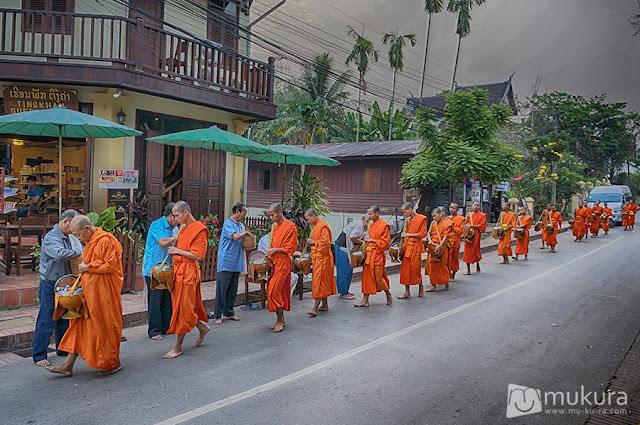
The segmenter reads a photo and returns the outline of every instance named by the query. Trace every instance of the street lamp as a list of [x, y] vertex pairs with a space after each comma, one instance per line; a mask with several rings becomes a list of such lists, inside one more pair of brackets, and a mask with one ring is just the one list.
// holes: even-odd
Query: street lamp
[[126, 116], [121, 107], [121, 110], [116, 114], [118, 124], [123, 125], [124, 125], [126, 117]]

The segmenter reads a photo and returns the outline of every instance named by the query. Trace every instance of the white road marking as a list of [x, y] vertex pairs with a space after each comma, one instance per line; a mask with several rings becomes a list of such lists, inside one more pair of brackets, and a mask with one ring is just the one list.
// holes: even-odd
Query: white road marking
[[566, 262], [547, 271], [473, 301], [467, 303], [443, 313], [387, 335], [371, 342], [355, 348], [323, 361], [280, 378], [218, 401], [203, 406], [165, 420], [156, 425], [176, 425], [206, 414], [278, 387], [347, 359], [428, 325], [499, 296], [544, 277], [583, 259], [619, 241], [624, 236], [621, 236], [580, 256]]

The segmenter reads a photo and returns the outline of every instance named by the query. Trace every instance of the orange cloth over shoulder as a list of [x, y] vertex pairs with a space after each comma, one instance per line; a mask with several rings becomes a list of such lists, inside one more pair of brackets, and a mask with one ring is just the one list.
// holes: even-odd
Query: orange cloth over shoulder
[[363, 266], [362, 281], [362, 293], [370, 295], [375, 294], [380, 291], [389, 289], [389, 280], [384, 271], [384, 267], [386, 260], [386, 250], [390, 244], [390, 227], [388, 223], [381, 219], [369, 224], [368, 231], [369, 237], [376, 240], [376, 242], [368, 242], [365, 249], [366, 255], [365, 265]]
[[518, 221], [519, 219], [518, 227], [524, 228], [524, 237], [517, 239], [516, 245], [515, 254], [519, 254], [524, 255], [528, 254], [529, 248], [528, 248], [530, 240], [530, 234], [529, 230], [532, 224], [532, 217], [527, 215], [519, 216]]
[[401, 266], [400, 279], [400, 283], [404, 285], [414, 285], [422, 283], [422, 275], [421, 271], [422, 261], [422, 254], [425, 250], [421, 240], [427, 235], [427, 217], [421, 214], [416, 214], [407, 224], [407, 229], [405, 233], [418, 234], [418, 237], [406, 237], [403, 244], [404, 254]]
[[452, 240], [450, 245], [449, 264], [449, 268], [451, 272], [457, 272], [459, 269], [460, 259], [461, 237], [464, 230], [465, 217], [457, 214], [450, 218], [453, 224], [452, 231]]
[[637, 205], [632, 203], [630, 206], [630, 211], [634, 214], [631, 214], [629, 219], [630, 223], [629, 225], [634, 226], [636, 216], [638, 207]]
[[500, 239], [498, 247], [498, 255], [500, 256], [505, 255], [512, 256], [511, 240], [512, 228], [515, 228], [517, 225], [517, 218], [515, 213], [511, 211], [501, 213], [501, 220], [498, 225], [502, 225], [504, 233], [502, 238]]
[[610, 229], [610, 219], [613, 215], [612, 209], [607, 207], [608, 208], [604, 208], [604, 212], [602, 213], [606, 215], [606, 218], [603, 219], [602, 224], [602, 230], [608, 232]]
[[583, 207], [580, 208], [575, 211], [575, 220], [572, 231], [573, 235], [577, 238], [581, 238], [584, 236], [584, 232], [586, 216], [587, 210]]
[[557, 235], [561, 225], [562, 221], [562, 217], [560, 213], [554, 210], [549, 216], [545, 216], [545, 233], [546, 231], [546, 224], [551, 223], [554, 228], [554, 232], [552, 233], [547, 232], [547, 236], [545, 241], [548, 246], [555, 245], [557, 244]]
[[590, 226], [590, 232], [596, 236], [599, 232], [601, 220], [601, 216], [604, 212], [604, 208], [601, 206], [594, 206], [592, 209], [592, 218]]
[[[449, 244], [448, 242], [443, 245], [443, 253], [440, 261], [434, 261], [430, 254], [428, 256], [425, 269], [425, 275], [429, 275], [429, 281], [431, 285], [441, 285], [448, 284], [450, 276], [449, 263]], [[439, 245], [446, 237], [449, 242], [452, 236], [453, 222], [447, 219], [437, 222], [433, 221], [429, 231], [432, 243]]]
[[267, 283], [267, 295], [269, 311], [274, 312], [280, 307], [289, 312], [290, 308], [291, 294], [290, 295], [291, 286], [292, 254], [296, 251], [298, 244], [297, 234], [298, 230], [296, 225], [292, 222], [288, 220], [284, 220], [283, 222], [274, 226], [271, 238], [271, 248], [281, 248], [286, 253], [275, 253], [268, 257], [272, 263], [272, 273]]
[[90, 367], [103, 370], [114, 368], [120, 364], [119, 356], [122, 327], [122, 308], [121, 293], [123, 282], [122, 255], [122, 246], [112, 234], [97, 228], [97, 232], [92, 235], [86, 245], [83, 254], [83, 262], [87, 264], [88, 271], [82, 274], [82, 285], [89, 317], [69, 320], [69, 327], [59, 345], [59, 350], [71, 353], [79, 353]]
[[313, 268], [312, 277], [312, 296], [314, 299], [325, 298], [337, 293], [334, 269], [334, 259], [331, 251], [332, 237], [331, 231], [327, 223], [323, 221], [318, 221], [314, 226], [311, 237], [315, 242], [311, 249], [311, 256]]
[[[170, 327], [166, 334], [173, 334], [180, 335], [188, 333], [195, 327], [198, 321], [208, 322], [201, 295], [201, 270], [199, 262], [179, 255], [173, 255], [174, 271], [174, 285], [171, 295], [173, 309]], [[194, 220], [180, 231], [176, 245], [177, 248], [191, 253], [201, 258], [206, 256], [209, 234], [208, 228], [202, 223]]]
[[472, 225], [478, 226], [480, 228], [474, 230], [475, 234], [471, 244], [465, 242], [463, 257], [463, 262], [471, 264], [476, 263], [482, 260], [480, 247], [481, 233], [486, 231], [487, 221], [487, 215], [481, 212], [469, 214], [469, 216], [466, 223]]

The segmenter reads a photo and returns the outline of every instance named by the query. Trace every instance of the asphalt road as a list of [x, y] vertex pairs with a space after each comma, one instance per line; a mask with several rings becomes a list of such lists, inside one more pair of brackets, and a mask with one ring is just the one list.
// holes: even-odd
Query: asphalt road
[[[161, 359], [176, 337], [172, 336], [160, 342], [148, 340], [143, 327], [124, 331], [130, 338], [122, 344], [123, 371], [109, 377], [99, 377], [79, 359], [73, 378], [52, 375], [28, 361], [0, 367], [0, 423], [5, 424], [117, 424], [121, 423], [212, 424], [501, 424], [583, 424], [588, 414], [543, 413], [512, 419], [506, 418], [508, 383], [550, 391], [603, 391], [640, 330], [640, 290], [638, 272], [640, 232], [624, 232], [617, 226], [609, 235], [574, 244], [569, 233], [560, 235], [557, 255], [540, 250], [538, 241], [532, 243], [530, 260], [500, 266], [495, 252], [485, 254], [481, 275], [461, 276], [448, 292], [428, 293], [425, 297], [394, 301], [393, 306], [385, 306], [383, 293], [372, 297], [370, 309], [354, 308], [351, 302], [331, 297], [331, 311], [314, 318], [306, 316], [313, 300], [294, 301], [284, 332], [275, 335], [268, 328], [275, 318], [267, 311], [239, 311], [242, 321], [215, 326], [202, 347], [193, 347], [197, 332], [187, 335], [184, 354], [175, 360]], [[399, 274], [391, 276], [393, 294], [400, 295]], [[58, 364], [62, 361], [54, 355], [51, 362]]]

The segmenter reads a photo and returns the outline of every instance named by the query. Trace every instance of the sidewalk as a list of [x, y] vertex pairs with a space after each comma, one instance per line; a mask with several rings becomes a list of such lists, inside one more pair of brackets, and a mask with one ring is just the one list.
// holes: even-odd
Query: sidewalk
[[[39, 306], [31, 306], [10, 310], [0, 311], [0, 353], [27, 349], [31, 347]], [[147, 324], [147, 310], [144, 305], [143, 290], [135, 294], [122, 294], [123, 312], [123, 326], [127, 328]], [[213, 310], [216, 287], [215, 281], [202, 283], [202, 294], [205, 310], [209, 312]], [[498, 240], [490, 238], [490, 234], [481, 241], [481, 252], [485, 253], [497, 250]], [[391, 262], [388, 256], [385, 268], [387, 274], [400, 273], [401, 264]], [[236, 306], [244, 305], [244, 279], [240, 278]], [[250, 296], [259, 296], [259, 285], [250, 283]], [[542, 234], [533, 232], [530, 240], [532, 244], [531, 248], [535, 248], [532, 242], [540, 240]], [[361, 280], [362, 269], [353, 272], [353, 283]], [[311, 292], [310, 282], [305, 281], [304, 292]], [[561, 232], [567, 231], [570, 226], [564, 222]], [[0, 354], [0, 366], [3, 362], [4, 354]], [[426, 262], [426, 252], [423, 256], [423, 268]], [[16, 360], [15, 354], [10, 358]], [[515, 247], [515, 239], [511, 243]], [[462, 258], [463, 247], [460, 258]]]

